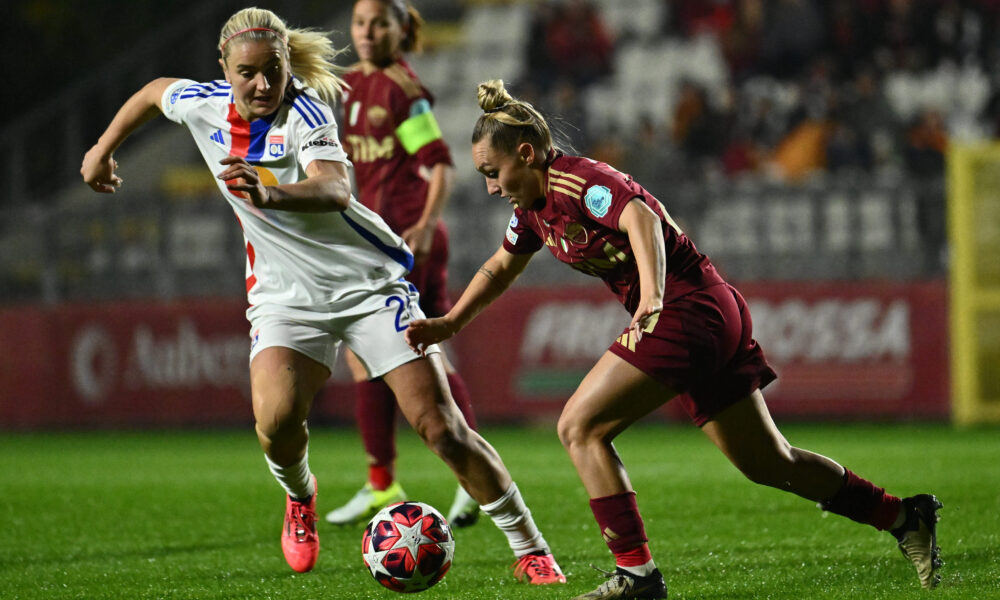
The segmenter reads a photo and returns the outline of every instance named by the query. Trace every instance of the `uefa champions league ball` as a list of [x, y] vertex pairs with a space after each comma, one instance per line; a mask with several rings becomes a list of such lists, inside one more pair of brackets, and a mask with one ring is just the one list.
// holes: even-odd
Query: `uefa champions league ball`
[[362, 554], [365, 565], [374, 579], [388, 589], [404, 593], [419, 592], [430, 588], [443, 578], [452, 564], [455, 543], [451, 529], [444, 517], [430, 505], [419, 502], [402, 502], [387, 506], [377, 513], [368, 524], [362, 536]]

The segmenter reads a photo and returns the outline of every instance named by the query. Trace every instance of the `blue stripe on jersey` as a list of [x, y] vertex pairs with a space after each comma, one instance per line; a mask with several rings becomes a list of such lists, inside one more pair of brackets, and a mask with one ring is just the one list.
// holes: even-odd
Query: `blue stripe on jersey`
[[414, 258], [411, 253], [403, 249], [392, 247], [387, 245], [379, 239], [372, 233], [350, 218], [343, 212], [339, 213], [350, 226], [361, 236], [400, 265], [404, 266], [408, 271], [412, 271], [414, 264]]
[[315, 128], [317, 126], [313, 122], [301, 107], [297, 103], [293, 103], [292, 106], [300, 115], [306, 123], [311, 129]]
[[302, 94], [295, 100], [305, 105], [307, 109], [311, 111], [314, 115], [319, 124], [326, 124], [327, 120], [321, 109], [316, 105], [314, 101], [305, 94]]
[[227, 82], [219, 80], [202, 83], [197, 83], [190, 85], [185, 88], [185, 91], [199, 89], [205, 91], [211, 91], [219, 89], [228, 89], [232, 86]]
[[205, 98], [213, 96], [223, 96], [228, 95], [231, 85], [227, 82], [219, 80], [209, 82], [192, 84], [184, 88], [180, 97], [182, 99], [197, 97]]
[[203, 92], [196, 93], [194, 92], [187, 92], [183, 93], [180, 97], [182, 99], [197, 97], [207, 98], [208, 97], [217, 97], [228, 96], [230, 92], [227, 90], [219, 90], [211, 93]]
[[314, 101], [301, 91], [293, 88], [286, 98], [286, 102], [290, 103], [311, 128], [328, 123], [328, 119]]
[[252, 164], [261, 160], [266, 148], [267, 134], [277, 113], [272, 114], [255, 120], [250, 123], [250, 141], [246, 157], [246, 161]]

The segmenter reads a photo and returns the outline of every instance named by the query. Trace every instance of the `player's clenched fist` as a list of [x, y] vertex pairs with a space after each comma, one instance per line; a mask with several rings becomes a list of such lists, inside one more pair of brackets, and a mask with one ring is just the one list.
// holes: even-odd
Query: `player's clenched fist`
[[84, 182], [97, 192], [108, 193], [114, 193], [117, 187], [121, 186], [123, 180], [114, 173], [119, 164], [110, 155], [106, 155], [96, 144], [86, 154], [83, 160], [80, 172], [83, 177]]

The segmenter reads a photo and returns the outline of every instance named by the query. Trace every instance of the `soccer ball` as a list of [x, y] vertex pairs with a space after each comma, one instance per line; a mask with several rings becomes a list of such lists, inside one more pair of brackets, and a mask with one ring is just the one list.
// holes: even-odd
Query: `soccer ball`
[[365, 564], [374, 579], [389, 590], [406, 593], [423, 591], [434, 585], [444, 577], [452, 563], [455, 542], [449, 524], [439, 512], [428, 504], [417, 502], [400, 502], [385, 507], [374, 516], [367, 526], [362, 536], [362, 555]]

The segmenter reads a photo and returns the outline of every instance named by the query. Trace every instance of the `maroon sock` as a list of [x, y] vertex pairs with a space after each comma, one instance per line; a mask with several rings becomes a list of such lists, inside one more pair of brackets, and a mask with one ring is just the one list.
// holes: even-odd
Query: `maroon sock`
[[616, 558], [616, 564], [623, 566], [636, 566], [644, 564], [651, 559], [646, 543], [647, 541], [642, 520], [637, 507], [635, 492], [628, 492], [589, 500], [590, 506], [607, 545]]
[[844, 483], [840, 490], [829, 499], [821, 503], [821, 509], [841, 515], [861, 523], [871, 525], [880, 531], [890, 529], [898, 515], [901, 505], [901, 499], [885, 492], [883, 488], [878, 487], [869, 481], [858, 476], [845, 468]]
[[368, 481], [374, 491], [382, 491], [388, 488], [394, 482], [394, 470], [392, 466], [378, 465], [373, 464], [369, 466], [368, 473]]
[[359, 429], [369, 462], [369, 481], [375, 489], [384, 489], [392, 484], [394, 463], [396, 456], [395, 434], [396, 430], [396, 402], [395, 397], [388, 385], [382, 380], [355, 382], [356, 395], [355, 412]]
[[463, 378], [457, 373], [448, 373], [447, 378], [452, 396], [470, 428], [477, 431], [477, 420], [473, 409], [469, 392]]

